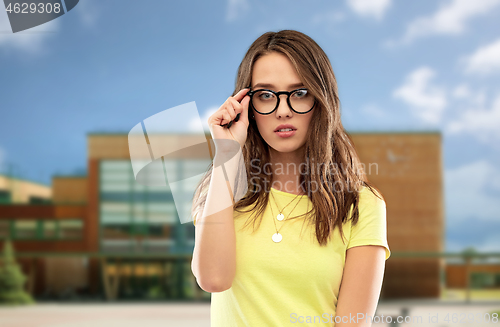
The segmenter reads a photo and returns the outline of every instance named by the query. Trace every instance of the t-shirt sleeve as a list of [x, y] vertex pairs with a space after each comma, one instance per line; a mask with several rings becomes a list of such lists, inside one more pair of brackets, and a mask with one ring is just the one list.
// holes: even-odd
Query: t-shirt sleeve
[[359, 206], [359, 218], [357, 224], [351, 226], [351, 232], [349, 242], [346, 249], [348, 249], [356, 246], [369, 245], [377, 245], [385, 247], [386, 256], [386, 261], [390, 256], [391, 252], [388, 245], [387, 238], [386, 206], [385, 201], [379, 198], [371, 192], [368, 188], [364, 187], [360, 193]]

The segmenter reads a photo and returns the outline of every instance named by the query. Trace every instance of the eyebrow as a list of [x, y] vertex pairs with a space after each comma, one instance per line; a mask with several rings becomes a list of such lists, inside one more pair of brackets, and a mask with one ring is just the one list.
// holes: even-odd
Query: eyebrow
[[[276, 87], [272, 84], [268, 83], [258, 83], [251, 88], [257, 88], [258, 86], [266, 88], [272, 88]], [[294, 83], [296, 84], [291, 84], [287, 87], [289, 88], [293, 88], [303, 86], [305, 85], [302, 83]]]

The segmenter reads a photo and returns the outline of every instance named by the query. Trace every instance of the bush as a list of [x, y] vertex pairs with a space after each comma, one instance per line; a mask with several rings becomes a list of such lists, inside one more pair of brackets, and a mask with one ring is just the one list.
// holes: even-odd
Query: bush
[[16, 305], [21, 304], [30, 304], [35, 302], [31, 296], [25, 291], [24, 286], [27, 278], [23, 273], [20, 267], [15, 260], [15, 256], [14, 249], [11, 242], [7, 239], [4, 243], [4, 246], [2, 259], [2, 263], [0, 267], [0, 304]]

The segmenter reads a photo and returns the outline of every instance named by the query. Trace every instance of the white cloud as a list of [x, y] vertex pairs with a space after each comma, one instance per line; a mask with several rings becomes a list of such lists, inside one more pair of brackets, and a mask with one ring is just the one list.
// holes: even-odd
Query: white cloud
[[354, 12], [360, 16], [365, 17], [369, 17], [374, 18], [378, 20], [382, 19], [385, 13], [391, 5], [391, 0], [347, 0], [347, 4]]
[[468, 106], [476, 106], [480, 107], [485, 105], [486, 99], [486, 95], [484, 90], [478, 91], [472, 91], [467, 83], [462, 83], [454, 88], [451, 94], [454, 98], [458, 100], [459, 103], [464, 104], [464, 103]]
[[208, 124], [208, 120], [211, 115], [215, 113], [218, 109], [219, 108], [214, 106], [209, 108], [204, 112], [203, 117], [193, 117], [188, 124], [188, 129], [189, 131], [198, 132], [199, 130], [199, 123], [198, 119], [201, 118], [201, 122], [204, 130], [206, 132], [210, 132], [210, 130]]
[[465, 73], [473, 73], [481, 75], [486, 75], [497, 72], [500, 72], [500, 39], [499, 39], [492, 43], [479, 48], [474, 53], [467, 57], [461, 60], [465, 63]]
[[500, 217], [500, 202], [497, 197], [487, 192], [488, 188], [496, 191], [500, 191], [500, 171], [496, 166], [485, 160], [480, 160], [466, 165], [445, 171], [446, 214], [449, 219], [449, 223], [469, 220], [473, 217], [487, 221], [498, 221]]
[[447, 100], [444, 88], [439, 86], [433, 85], [430, 83], [436, 74], [431, 68], [424, 66], [413, 71], [407, 76], [403, 85], [393, 91], [393, 97], [400, 99], [409, 105], [414, 115], [426, 123], [436, 124], [440, 122], [443, 114], [443, 112], [447, 105]]
[[12, 33], [12, 29], [8, 17], [6, 10], [0, 10], [0, 48], [19, 50], [31, 54], [39, 54], [45, 51], [44, 46], [45, 41], [59, 32], [59, 19], [57, 18], [41, 25], [20, 32]]
[[446, 131], [451, 134], [460, 133], [469, 133], [483, 142], [491, 142], [496, 145], [500, 139], [500, 94], [499, 93], [493, 101], [490, 109], [484, 108], [484, 104], [483, 101], [478, 101], [475, 106], [473, 105], [461, 113], [459, 117], [449, 123], [446, 128]]
[[460, 84], [453, 90], [452, 94], [455, 98], [462, 99], [470, 97], [471, 93], [471, 91], [468, 85], [466, 84]]
[[228, 0], [227, 5], [226, 18], [226, 22], [232, 22], [245, 15], [250, 8], [250, 6], [247, 0]]
[[[434, 35], [457, 35], [463, 33], [467, 28], [469, 21], [476, 17], [490, 13], [496, 6], [500, 5], [500, 0], [451, 0], [442, 5], [437, 11], [430, 15], [418, 18], [409, 23], [405, 34], [400, 42], [406, 44], [411, 43], [414, 39]], [[388, 41], [387, 45], [393, 45], [398, 43], [393, 41]]]

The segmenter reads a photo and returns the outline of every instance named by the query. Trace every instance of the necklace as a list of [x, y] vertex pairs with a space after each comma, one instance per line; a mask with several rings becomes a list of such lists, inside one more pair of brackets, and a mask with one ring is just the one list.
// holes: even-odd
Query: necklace
[[[276, 200], [275, 199], [273, 194], [271, 191], [271, 195], [278, 208], [279, 212], [280, 212], [276, 217], [277, 220], [282, 221], [284, 218], [283, 212], [286, 207], [294, 201], [299, 195], [299, 194], [290, 202], [283, 208], [283, 210], [280, 210]], [[273, 217], [273, 221], [275, 225], [276, 233], [272, 235], [272, 240], [276, 243], [280, 242], [282, 239], [282, 234], [279, 233], [279, 231], [284, 226], [282, 225], [279, 230], [277, 229], [276, 222]], [[296, 207], [300, 201], [298, 201], [295, 206], [289, 214], [290, 215]], [[274, 214], [273, 212], [271, 204], [270, 206], [272, 215], [274, 218]], [[287, 218], [286, 220], [287, 220], [291, 218]]]

